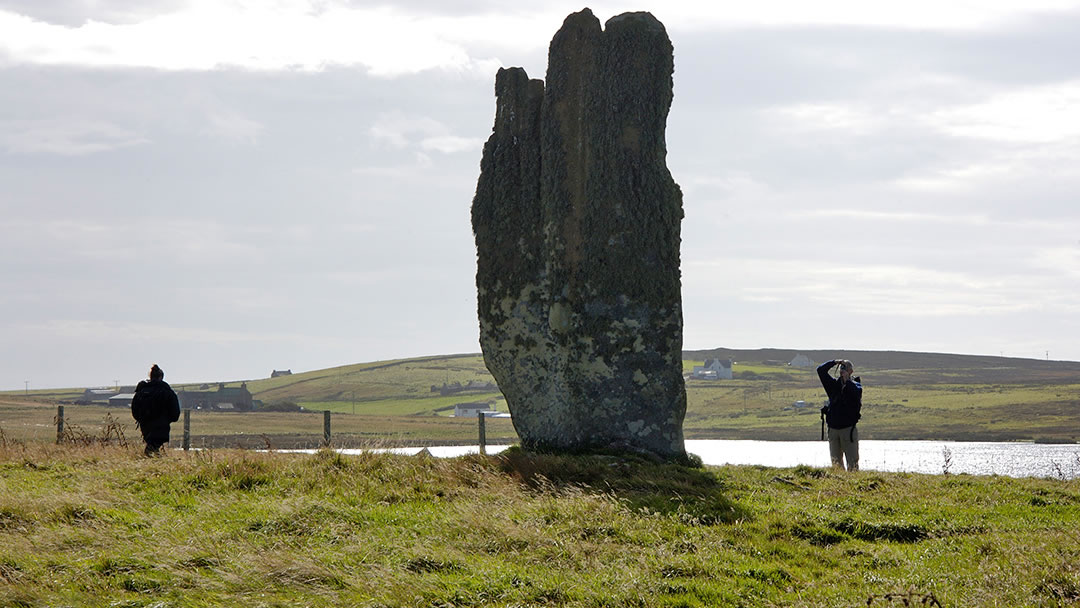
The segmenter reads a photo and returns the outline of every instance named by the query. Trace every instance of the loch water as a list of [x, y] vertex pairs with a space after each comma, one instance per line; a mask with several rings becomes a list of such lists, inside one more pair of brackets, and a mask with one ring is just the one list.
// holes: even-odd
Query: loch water
[[[860, 444], [860, 469], [865, 470], [935, 474], [963, 474], [1072, 479], [1080, 477], [1080, 444], [1042, 444], [1027, 442], [982, 442], [862, 440]], [[760, 465], [772, 467], [792, 467], [800, 465], [827, 468], [830, 464], [828, 444], [824, 441], [691, 440], [686, 440], [687, 452], [698, 455], [706, 465]], [[426, 448], [434, 457], [449, 457], [478, 452], [478, 446], [435, 446]], [[389, 451], [413, 455], [423, 448], [395, 448]], [[487, 453], [497, 453], [507, 446], [487, 446]], [[344, 449], [343, 453], [363, 451]]]

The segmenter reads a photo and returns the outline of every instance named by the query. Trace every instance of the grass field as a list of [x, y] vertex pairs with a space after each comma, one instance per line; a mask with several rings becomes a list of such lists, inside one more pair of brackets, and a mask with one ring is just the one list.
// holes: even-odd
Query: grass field
[[[1080, 363], [919, 353], [871, 352], [838, 352], [855, 361], [865, 386], [861, 436], [865, 439], [1026, 440], [1073, 442], [1080, 440]], [[332, 410], [334, 436], [344, 444], [367, 441], [475, 443], [475, 422], [449, 417], [455, 402], [487, 401], [503, 412], [508, 409], [498, 390], [474, 391], [445, 396], [430, 389], [444, 385], [493, 382], [480, 355], [453, 355], [351, 365], [270, 379], [247, 380], [247, 387], [264, 403], [291, 402], [315, 411]], [[686, 373], [709, 357], [734, 358], [734, 379], [717, 381], [689, 380], [687, 384], [688, 408], [684, 428], [687, 438], [807, 440], [820, 435], [819, 407], [825, 396], [813, 369], [789, 367], [786, 363], [797, 351], [716, 351], [688, 354], [683, 366]], [[308, 414], [228, 414], [203, 412], [193, 420], [193, 433], [213, 445], [245, 445], [266, 441], [280, 446], [317, 443], [322, 434], [322, 418]], [[81, 389], [0, 393], [0, 431], [12, 439], [55, 439], [52, 420], [57, 403], [70, 403], [81, 394]], [[107, 409], [71, 405], [65, 414], [88, 431], [104, 428]], [[488, 420], [488, 438], [495, 443], [516, 441], [512, 425], [504, 420]], [[818, 360], [834, 354], [802, 351]], [[791, 406], [800, 399], [810, 406], [799, 410]]]
[[730, 467], [698, 469], [612, 456], [536, 456], [513, 450], [498, 456], [440, 459], [374, 454], [343, 456], [327, 451], [311, 456], [215, 449], [146, 460], [134, 448], [37, 445], [0, 446], [0, 606], [27, 606], [200, 608], [213, 606], [310, 607], [546, 606], [559, 607], [835, 606], [1066, 606], [1080, 601], [1080, 481], [836, 472], [807, 468]]

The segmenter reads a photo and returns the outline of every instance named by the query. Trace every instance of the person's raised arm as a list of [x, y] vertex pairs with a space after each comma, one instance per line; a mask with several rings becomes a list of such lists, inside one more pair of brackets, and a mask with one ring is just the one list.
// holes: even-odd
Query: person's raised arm
[[823, 383], [830, 382], [834, 379], [829, 374], [830, 370], [837, 365], [840, 361], [838, 358], [824, 363], [817, 367], [817, 372], [820, 378]]

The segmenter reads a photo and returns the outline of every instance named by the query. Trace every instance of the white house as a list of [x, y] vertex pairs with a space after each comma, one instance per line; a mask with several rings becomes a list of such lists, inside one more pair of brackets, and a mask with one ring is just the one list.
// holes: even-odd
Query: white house
[[480, 413], [484, 414], [485, 418], [510, 418], [511, 414], [497, 411], [493, 402], [470, 402], [454, 404], [454, 417], [465, 417], [475, 419]]
[[805, 355], [800, 353], [795, 356], [791, 361], [789, 365], [793, 367], [815, 367], [815, 362], [811, 359]]
[[696, 379], [712, 379], [716, 380], [723, 379], [732, 379], [733, 375], [732, 368], [733, 362], [729, 359], [706, 359], [703, 366], [695, 366], [691, 374], [691, 378]]

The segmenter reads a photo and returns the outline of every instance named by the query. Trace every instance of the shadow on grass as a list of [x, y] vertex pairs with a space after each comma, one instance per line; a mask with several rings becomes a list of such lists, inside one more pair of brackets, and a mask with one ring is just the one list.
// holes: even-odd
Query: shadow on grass
[[727, 498], [721, 480], [713, 473], [699, 467], [651, 460], [634, 454], [559, 454], [531, 452], [515, 446], [504, 451], [495, 457], [501, 470], [532, 490], [545, 491], [578, 488], [611, 494], [635, 511], [675, 516], [687, 523], [701, 525], [714, 525], [748, 518], [751, 512]]

